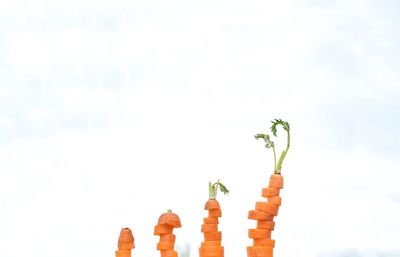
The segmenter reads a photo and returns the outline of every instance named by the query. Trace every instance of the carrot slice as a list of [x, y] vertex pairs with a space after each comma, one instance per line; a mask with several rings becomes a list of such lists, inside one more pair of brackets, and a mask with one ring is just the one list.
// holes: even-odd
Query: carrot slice
[[256, 210], [268, 213], [272, 215], [277, 216], [279, 208], [280, 207], [270, 202], [256, 202]]
[[220, 207], [219, 202], [215, 199], [209, 199], [206, 203], [204, 209], [207, 210], [216, 209], [220, 209]]
[[270, 240], [271, 234], [271, 230], [265, 229], [249, 229], [248, 232], [248, 237], [256, 239], [255, 238], [259, 239], [264, 238], [269, 238]]
[[159, 242], [157, 245], [157, 250], [174, 250], [174, 243], [170, 242]]
[[204, 237], [205, 241], [221, 241], [222, 237], [222, 233], [220, 232], [206, 232], [205, 234], [204, 232]]
[[115, 251], [115, 256], [118, 257], [131, 257], [131, 250], [119, 250]]
[[273, 249], [272, 247], [262, 246], [249, 246], [251, 247], [247, 247], [247, 253], [248, 257], [273, 257]]
[[160, 235], [167, 234], [171, 234], [173, 230], [173, 227], [169, 225], [156, 225], [154, 228], [154, 235]]
[[275, 240], [271, 239], [263, 238], [261, 239], [254, 239], [253, 242], [253, 246], [263, 246], [274, 247], [275, 245]]
[[218, 224], [202, 224], [201, 227], [201, 232], [218, 232]]
[[221, 209], [212, 209], [208, 211], [209, 218], [210, 217], [215, 217], [215, 218], [223, 216], [222, 215], [222, 213]]
[[273, 188], [267, 187], [269, 188], [262, 188], [262, 197], [269, 198], [267, 197], [274, 196], [279, 196], [280, 190], [279, 188], [271, 187]]
[[269, 187], [279, 188], [283, 188], [283, 176], [279, 174], [272, 174], [270, 177], [269, 183]]
[[222, 255], [224, 251], [224, 247], [220, 246], [209, 246], [205, 247], [200, 247], [199, 250], [200, 256], [221, 256], [221, 253]]
[[201, 247], [214, 246], [221, 246], [221, 242], [220, 240], [218, 241], [205, 241], [201, 243]]
[[160, 250], [161, 256], [162, 257], [178, 257], [178, 253], [176, 251], [172, 250], [162, 250], [161, 252]]
[[248, 214], [248, 219], [257, 220], [268, 220], [272, 221], [274, 217], [274, 216], [268, 213], [267, 213], [260, 211], [254, 210], [250, 210]]
[[216, 217], [206, 217], [208, 218], [203, 218], [204, 224], [219, 224], [218, 218]]
[[268, 202], [270, 202], [276, 205], [280, 206], [282, 201], [282, 198], [279, 196], [271, 196], [269, 197], [268, 198]]
[[176, 237], [174, 234], [163, 234], [161, 235], [160, 236], [160, 242], [168, 242], [175, 243]]
[[257, 223], [257, 228], [262, 229], [267, 229], [274, 230], [275, 224], [275, 222], [274, 221], [262, 220], [258, 220]]
[[120, 235], [118, 241], [118, 249], [121, 250], [129, 250], [134, 248], [135, 247], [134, 242], [134, 238], [132, 232], [130, 228], [122, 228], [120, 232]]
[[182, 226], [181, 223], [179, 216], [171, 211], [172, 210], [169, 210], [165, 213], [164, 213], [159, 217], [158, 222], [159, 225], [169, 225], [175, 228], [178, 228]]

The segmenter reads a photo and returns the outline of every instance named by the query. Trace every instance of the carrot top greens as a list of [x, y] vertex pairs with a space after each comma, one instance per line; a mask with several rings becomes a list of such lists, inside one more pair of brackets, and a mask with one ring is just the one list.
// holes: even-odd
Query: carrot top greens
[[287, 145], [285, 150], [283, 150], [277, 162], [276, 157], [275, 145], [273, 141], [271, 141], [270, 136], [267, 134], [256, 134], [255, 137], [258, 141], [258, 139], [263, 139], [265, 143], [265, 147], [270, 148], [272, 148], [274, 156], [274, 173], [279, 174], [281, 173], [282, 165], [282, 163], [289, 149], [290, 143], [290, 127], [289, 123], [280, 119], [276, 119], [272, 121], [271, 120], [272, 125], [270, 129], [272, 133], [276, 138], [277, 136], [277, 128], [280, 124], [287, 133]]
[[209, 199], [216, 199], [217, 194], [218, 190], [219, 189], [222, 193], [227, 194], [229, 193], [229, 191], [225, 185], [224, 185], [218, 180], [217, 182], [213, 183], [209, 182]]

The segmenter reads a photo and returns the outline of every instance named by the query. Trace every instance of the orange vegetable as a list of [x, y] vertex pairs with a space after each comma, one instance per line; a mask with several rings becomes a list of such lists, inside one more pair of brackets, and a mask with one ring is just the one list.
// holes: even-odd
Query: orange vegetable
[[219, 224], [218, 218], [216, 217], [206, 217], [208, 218], [203, 218], [204, 224]]
[[219, 202], [215, 199], [209, 199], [206, 203], [204, 209], [207, 210], [216, 209], [220, 209], [220, 207]]
[[280, 175], [282, 174], [277, 174], [275, 173], [270, 176], [269, 185], [270, 188], [281, 188], [279, 189], [283, 188], [283, 176]]
[[168, 242], [175, 243], [176, 237], [175, 235], [171, 234], [164, 234], [160, 235], [160, 242]]
[[250, 210], [248, 214], [248, 219], [257, 220], [273, 220], [274, 216], [268, 213], [267, 213], [260, 211], [254, 210]]
[[273, 187], [270, 187], [266, 188], [262, 188], [262, 197], [269, 198], [267, 197], [274, 196], [279, 196], [280, 190], [281, 189]]
[[270, 202], [279, 206], [281, 205], [282, 200], [280, 196], [272, 196], [268, 197], [268, 202]]
[[173, 228], [177, 228], [181, 227], [181, 222], [179, 216], [171, 211], [172, 210], [168, 210], [168, 211], [160, 216], [158, 221], [158, 225], [169, 225], [173, 227]]
[[259, 239], [264, 238], [270, 238], [271, 236], [271, 230], [265, 229], [249, 229], [248, 232], [248, 237], [251, 238], [255, 238]]
[[157, 250], [174, 250], [174, 242], [159, 242], [157, 245]]
[[259, 239], [254, 239], [253, 242], [253, 246], [263, 246], [274, 247], [275, 245], [275, 240], [270, 239], [266, 238], [263, 238]]
[[167, 250], [163, 251], [160, 251], [161, 255], [161, 257], [178, 257], [178, 253], [176, 251], [172, 250]]
[[135, 248], [134, 242], [134, 238], [131, 229], [127, 228], [122, 228], [120, 232], [120, 235], [118, 241], [118, 249], [121, 250], [130, 250], [134, 248]]
[[221, 241], [222, 237], [222, 233], [220, 232], [205, 232], [204, 235], [204, 239], [207, 241]]
[[199, 250], [200, 256], [222, 256], [224, 252], [224, 248], [221, 246], [208, 246], [204, 247], [201, 247]]
[[116, 257], [131, 257], [131, 250], [119, 250], [115, 251], [115, 253]]
[[256, 202], [256, 210], [271, 214], [272, 215], [277, 216], [279, 208], [279, 206], [274, 204], [270, 202]]
[[262, 229], [268, 229], [273, 230], [275, 226], [275, 222], [274, 221], [264, 220], [258, 220], [257, 223], [257, 228]]
[[209, 217], [220, 217], [222, 216], [222, 212], [221, 209], [210, 209], [212, 210], [208, 210], [209, 214]]
[[201, 227], [201, 232], [218, 232], [218, 224], [203, 224]]
[[201, 247], [210, 246], [221, 246], [221, 241], [205, 241], [201, 243]]
[[172, 233], [173, 229], [173, 227], [169, 225], [165, 225], [161, 224], [161, 225], [159, 224], [154, 227], [154, 235], [159, 235], [168, 234]]
[[249, 246], [251, 247], [247, 247], [247, 253], [248, 257], [273, 257], [273, 247], [263, 246]]

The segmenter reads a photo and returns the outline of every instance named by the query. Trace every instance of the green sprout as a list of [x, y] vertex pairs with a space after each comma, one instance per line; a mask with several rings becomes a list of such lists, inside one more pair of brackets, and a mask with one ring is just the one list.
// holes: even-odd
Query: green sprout
[[267, 134], [256, 134], [255, 137], [258, 141], [258, 139], [263, 139], [265, 143], [265, 147], [268, 148], [272, 148], [274, 156], [274, 173], [277, 174], [281, 174], [282, 164], [283, 161], [289, 149], [290, 143], [290, 127], [289, 123], [284, 121], [280, 119], [275, 119], [272, 121], [272, 125], [270, 129], [272, 133], [276, 138], [277, 136], [277, 128], [280, 124], [287, 133], [287, 145], [285, 150], [283, 150], [277, 162], [276, 157], [275, 145], [273, 141], [271, 141], [270, 136]]
[[216, 199], [217, 194], [218, 190], [219, 189], [222, 193], [226, 194], [225, 195], [229, 193], [229, 191], [226, 186], [221, 183], [219, 179], [217, 182], [213, 183], [209, 182], [209, 199]]

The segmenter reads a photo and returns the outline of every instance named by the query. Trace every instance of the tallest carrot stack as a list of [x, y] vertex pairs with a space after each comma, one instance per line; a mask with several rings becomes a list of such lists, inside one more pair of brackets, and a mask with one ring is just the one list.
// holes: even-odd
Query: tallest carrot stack
[[248, 247], [247, 248], [247, 257], [273, 257], [273, 250], [275, 246], [275, 240], [271, 239], [271, 234], [275, 227], [274, 217], [278, 216], [278, 211], [281, 204], [280, 190], [283, 188], [283, 177], [281, 174], [282, 163], [288, 151], [290, 144], [290, 128], [289, 123], [281, 120], [275, 119], [272, 123], [271, 130], [274, 136], [276, 136], [277, 126], [280, 125], [287, 131], [287, 145], [285, 150], [283, 150], [277, 163], [276, 159], [276, 155], [274, 142], [270, 140], [270, 136], [265, 134], [257, 134], [255, 139], [263, 139], [266, 143], [265, 147], [273, 149], [275, 165], [274, 166], [274, 172], [270, 177], [268, 187], [262, 189], [262, 196], [268, 200], [266, 201], [255, 202], [255, 210], [250, 210], [248, 214], [248, 218], [257, 221], [257, 227], [254, 229], [249, 229], [248, 236], [253, 239], [253, 245]]

